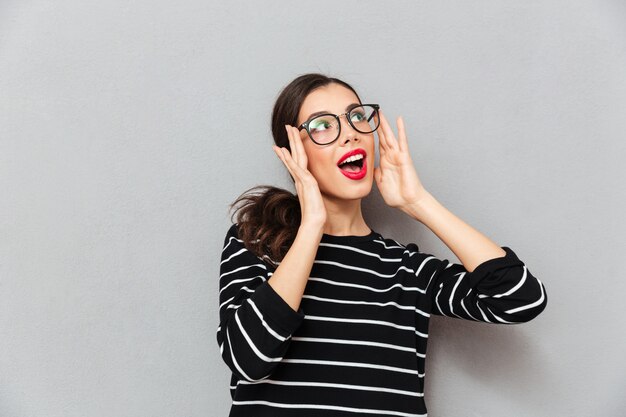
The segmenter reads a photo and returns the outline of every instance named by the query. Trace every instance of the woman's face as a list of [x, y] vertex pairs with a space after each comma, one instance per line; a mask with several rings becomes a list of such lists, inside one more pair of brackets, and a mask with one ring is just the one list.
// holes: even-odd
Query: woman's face
[[[346, 116], [340, 116], [341, 130], [339, 138], [334, 142], [328, 145], [318, 145], [311, 140], [305, 129], [300, 131], [300, 135], [308, 160], [308, 169], [316, 179], [323, 196], [339, 199], [359, 199], [369, 195], [372, 186], [375, 155], [375, 147], [374, 132], [366, 134], [356, 131], [347, 121]], [[297, 126], [308, 120], [313, 113], [320, 112], [330, 113], [339, 115], [345, 113], [351, 106], [360, 104], [358, 98], [350, 89], [335, 83], [332, 83], [314, 90], [305, 98], [298, 115]], [[365, 171], [365, 175], [361, 178], [353, 173], [343, 173], [338, 164], [347, 153], [358, 149], [364, 151], [364, 163], [361, 169]]]

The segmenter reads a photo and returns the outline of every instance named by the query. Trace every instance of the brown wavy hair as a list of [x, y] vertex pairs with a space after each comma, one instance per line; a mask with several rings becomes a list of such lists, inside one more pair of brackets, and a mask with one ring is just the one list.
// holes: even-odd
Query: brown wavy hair
[[[246, 248], [261, 258], [269, 258], [270, 262], [275, 264], [283, 259], [295, 239], [301, 219], [301, 210], [298, 197], [290, 191], [269, 185], [258, 185], [243, 192], [230, 206], [230, 210], [234, 210], [231, 216], [231, 222], [235, 216], [238, 227], [238, 237], [242, 239]], [[298, 76], [282, 89], [274, 105], [271, 120], [271, 131], [276, 146], [286, 148], [291, 151], [288, 136], [284, 124], [296, 126], [299, 112], [302, 104], [307, 96], [315, 89], [334, 83], [344, 86], [353, 92], [361, 103], [359, 96], [353, 87], [339, 79], [318, 73], [310, 73]]]

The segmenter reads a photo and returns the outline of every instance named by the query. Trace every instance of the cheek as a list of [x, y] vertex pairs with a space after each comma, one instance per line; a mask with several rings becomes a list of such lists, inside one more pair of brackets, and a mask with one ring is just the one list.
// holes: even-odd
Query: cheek
[[332, 159], [332, 154], [319, 149], [311, 150], [307, 150], [307, 168], [315, 178], [317, 180], [318, 184], [322, 190], [328, 189], [328, 187], [332, 187], [333, 182], [336, 181], [333, 177], [336, 166]]
[[327, 152], [323, 149], [317, 148], [310, 146], [310, 143], [307, 143], [304, 147], [307, 159], [307, 168], [313, 173], [321, 173], [325, 171], [330, 157]]
[[315, 176], [318, 181], [323, 181], [330, 176], [334, 173], [332, 172], [333, 166], [329, 159], [320, 158], [318, 155], [308, 159], [308, 168], [311, 173]]

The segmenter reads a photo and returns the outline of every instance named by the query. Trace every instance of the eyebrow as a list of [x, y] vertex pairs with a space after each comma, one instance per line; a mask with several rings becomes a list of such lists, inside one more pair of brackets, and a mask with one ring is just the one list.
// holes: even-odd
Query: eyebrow
[[[316, 116], [318, 116], [324, 114], [332, 114], [331, 112], [327, 110], [325, 110], [321, 111], [315, 112], [309, 115], [305, 120], [305, 122]], [[352, 108], [361, 105], [361, 103], [350, 103], [345, 109], [346, 112], [350, 110]]]

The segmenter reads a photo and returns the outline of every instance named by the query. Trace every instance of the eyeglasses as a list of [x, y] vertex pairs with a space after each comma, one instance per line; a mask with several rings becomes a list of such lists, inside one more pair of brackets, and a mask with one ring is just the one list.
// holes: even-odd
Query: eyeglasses
[[363, 104], [354, 107], [347, 112], [339, 115], [329, 113], [316, 116], [306, 121], [299, 126], [298, 130], [306, 129], [307, 133], [314, 143], [321, 145], [326, 145], [331, 143], [338, 139], [340, 135], [341, 129], [340, 117], [346, 114], [348, 123], [357, 131], [361, 133], [370, 133], [375, 131], [378, 127], [380, 122], [378, 112], [379, 104]]

